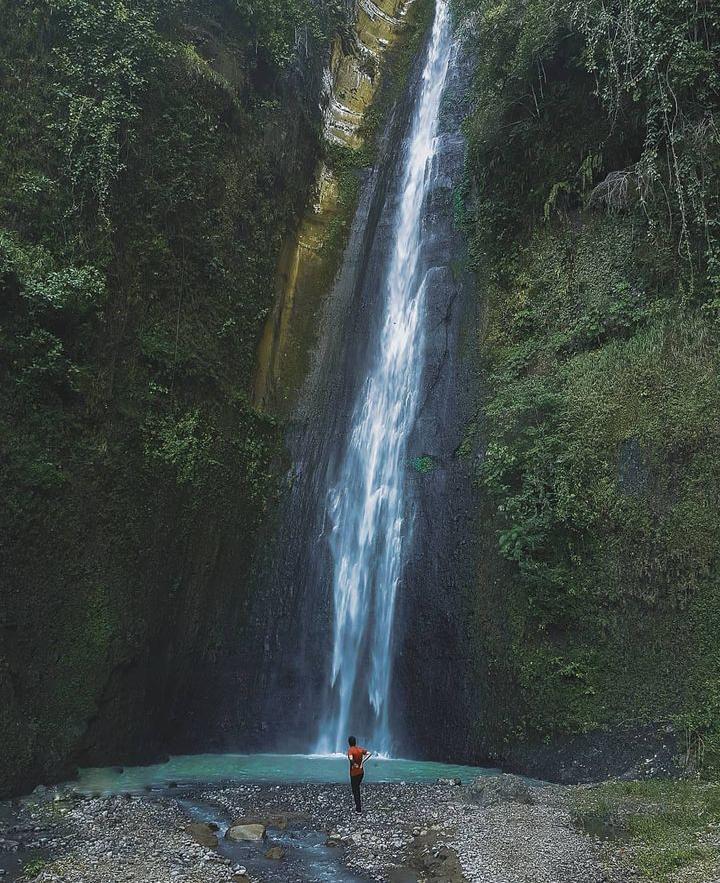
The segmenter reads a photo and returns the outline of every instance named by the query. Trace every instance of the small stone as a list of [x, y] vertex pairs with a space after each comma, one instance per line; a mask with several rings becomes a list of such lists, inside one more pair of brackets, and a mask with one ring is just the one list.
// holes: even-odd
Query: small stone
[[280, 861], [285, 857], [286, 851], [283, 847], [279, 846], [273, 846], [265, 853], [265, 857], [270, 860], [276, 861]]

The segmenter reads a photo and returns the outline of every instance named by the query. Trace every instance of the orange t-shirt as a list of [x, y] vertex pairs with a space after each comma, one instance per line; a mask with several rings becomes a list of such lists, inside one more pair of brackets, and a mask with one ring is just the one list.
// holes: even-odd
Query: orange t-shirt
[[350, 776], [360, 775], [363, 771], [362, 762], [363, 758], [367, 753], [366, 749], [356, 746], [349, 748], [347, 755], [350, 761]]

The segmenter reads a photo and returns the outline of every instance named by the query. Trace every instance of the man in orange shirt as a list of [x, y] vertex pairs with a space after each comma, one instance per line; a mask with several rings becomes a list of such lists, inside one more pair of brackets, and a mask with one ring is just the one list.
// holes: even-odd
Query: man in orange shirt
[[356, 808], [356, 812], [361, 813], [361, 795], [360, 788], [364, 775], [364, 764], [367, 759], [373, 755], [364, 748], [357, 746], [357, 742], [354, 736], [348, 737], [349, 748], [347, 754], [350, 764], [350, 778], [351, 786]]

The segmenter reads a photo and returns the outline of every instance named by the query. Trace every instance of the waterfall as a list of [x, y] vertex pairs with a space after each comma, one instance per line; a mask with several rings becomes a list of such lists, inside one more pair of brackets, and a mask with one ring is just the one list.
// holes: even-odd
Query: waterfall
[[342, 750], [350, 730], [369, 720], [361, 734], [375, 750], [389, 754], [393, 746], [389, 709], [396, 597], [402, 576], [404, 558], [412, 535], [412, 514], [405, 492], [405, 473], [408, 467], [408, 440], [418, 412], [424, 355], [426, 275], [421, 259], [423, 205], [437, 170], [436, 156], [438, 116], [450, 60], [451, 45], [448, 0], [438, 0], [422, 77], [402, 155], [402, 186], [391, 229], [393, 242], [381, 282], [379, 302], [383, 311], [377, 343], [366, 381], [357, 392], [345, 446], [328, 485], [326, 505], [332, 573], [333, 631], [329, 677], [331, 685], [321, 720], [321, 731], [315, 747], [318, 752]]

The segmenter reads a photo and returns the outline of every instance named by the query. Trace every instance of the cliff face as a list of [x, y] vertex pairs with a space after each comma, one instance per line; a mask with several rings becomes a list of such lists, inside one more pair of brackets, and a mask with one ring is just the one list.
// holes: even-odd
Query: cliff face
[[619, 3], [609, 7], [580, 0], [564, 4], [458, 1], [455, 7], [471, 31], [470, 45], [481, 45], [473, 90], [474, 107], [466, 123], [469, 146], [463, 216], [485, 318], [478, 339], [481, 361], [476, 386], [481, 400], [462, 447], [473, 460], [479, 489], [477, 574], [466, 586], [466, 615], [479, 693], [470, 722], [481, 750], [545, 774], [574, 777], [606, 772], [609, 755], [632, 767], [617, 745], [635, 743], [649, 757], [647, 733], [670, 746], [674, 730], [692, 762], [717, 763], [720, 727], [717, 701], [720, 672], [715, 648], [720, 624], [719, 533], [714, 515], [720, 495], [717, 449], [720, 421], [717, 248], [720, 172], [715, 134], [720, 95], [717, 73], [708, 62], [718, 51], [719, 21], [709, 10]]
[[[227, 683], [234, 682], [222, 745], [267, 750], [304, 751], [318, 734], [317, 712], [328, 689], [328, 664], [332, 638], [331, 567], [326, 525], [327, 479], [341, 451], [351, 422], [355, 395], [364, 382], [382, 313], [383, 271], [392, 248], [395, 212], [402, 188], [402, 154], [424, 53], [412, 51], [424, 44], [425, 26], [432, 4], [417, 4], [399, 45], [401, 52], [390, 69], [396, 87], [385, 100], [391, 112], [369, 156], [375, 160], [358, 171], [358, 199], [337, 279], [326, 290], [312, 366], [294, 406], [288, 429], [288, 443], [292, 464], [277, 527], [269, 546], [260, 591], [250, 605], [248, 634], [255, 639], [238, 647], [237, 657], [227, 669]], [[433, 208], [440, 213], [447, 208], [449, 186], [434, 194]], [[457, 154], [447, 150], [443, 157], [453, 159], [456, 173], [461, 167]], [[451, 298], [450, 289], [437, 296]]]
[[[356, 202], [361, 171], [371, 160], [379, 124], [423, 34], [430, 2], [283, 0], [269, 5], [154, 0], [151, 4], [32, 4], [23, 15], [9, 3], [0, 4], [4, 79], [0, 109], [12, 148], [0, 160], [2, 178], [8, 182], [0, 204], [0, 276], [3, 288], [2, 321], [2, 579], [0, 613], [0, 794], [69, 774], [74, 764], [140, 760], [172, 750], [206, 747], [237, 726], [232, 689], [243, 674], [232, 667], [240, 643], [255, 657], [265, 636], [247, 628], [247, 608], [257, 600], [254, 563], [268, 536], [285, 458], [281, 425], [309, 367], [323, 297], [331, 286]], [[214, 675], [232, 669], [229, 683]]]
[[334, 39], [325, 75], [323, 135], [326, 149], [315, 170], [312, 197], [297, 226], [284, 245], [278, 270], [275, 305], [266, 323], [259, 346], [253, 385], [253, 402], [264, 411], [283, 417], [291, 416], [309, 372], [313, 353], [319, 344], [318, 335], [326, 299], [339, 266], [359, 194], [360, 179], [372, 161], [382, 121], [404, 79], [406, 70], [419, 44], [433, 4], [425, 0], [368, 0], [357, 5], [356, 16], [350, 28]]
[[[0, 0], [0, 109], [7, 149], [0, 153], [0, 494], [0, 794], [66, 774], [74, 763], [142, 759], [169, 749], [241, 744], [267, 747], [265, 727], [287, 724], [282, 697], [297, 705], [299, 683], [317, 696], [328, 639], [326, 598], [307, 589], [317, 574], [297, 531], [266, 550], [277, 500], [291, 507], [293, 490], [280, 482], [288, 415], [296, 467], [289, 484], [312, 475], [359, 382], [383, 249], [383, 208], [408, 107], [398, 98], [433, 5], [427, 0], [349, 4], [286, 0], [267, 4], [184, 2], [17, 4]], [[649, 2], [647, 16], [630, 3], [455, 0], [466, 43], [442, 115], [444, 176], [425, 211], [439, 259], [429, 304], [435, 315], [408, 478], [417, 514], [417, 544], [398, 610], [396, 692], [404, 752], [478, 761], [495, 757], [547, 775], [584, 776], [572, 760], [595, 751], [597, 771], [617, 744], [679, 731], [690, 760], [715, 765], [720, 754], [720, 626], [718, 276], [718, 18], [713, 8]], [[274, 561], [288, 590], [268, 598], [258, 592], [259, 553]], [[329, 308], [324, 303], [347, 241], [350, 247]], [[337, 405], [325, 437], [316, 418], [329, 402]], [[317, 517], [315, 503], [296, 512], [299, 524]], [[380, 120], [396, 104], [383, 139]]]
[[427, 280], [424, 368], [421, 379], [420, 407], [409, 443], [409, 461], [406, 466], [409, 508], [413, 515], [413, 540], [399, 592], [395, 641], [394, 694], [394, 722], [400, 756], [473, 761], [480, 759], [473, 732], [468, 725], [468, 709], [479, 707], [479, 685], [462, 674], [472, 646], [467, 642], [462, 597], [467, 581], [472, 579], [477, 499], [471, 460], [461, 451], [466, 423], [472, 418], [477, 401], [476, 375], [478, 364], [476, 333], [482, 309], [475, 295], [475, 278], [468, 270], [467, 242], [457, 222], [457, 195], [464, 181], [466, 141], [461, 127], [468, 112], [474, 60], [467, 46], [455, 42], [439, 125], [434, 187], [430, 191], [420, 220], [424, 234], [424, 261], [429, 269]]
[[66, 774], [73, 763], [146, 757], [184, 739], [189, 722], [218, 707], [210, 675], [236, 638], [260, 528], [276, 495], [274, 462], [281, 448], [279, 430], [248, 403], [256, 342], [270, 306], [280, 244], [304, 208], [320, 153], [321, 102], [333, 35], [345, 19], [319, 4], [285, 2], [265, 11], [234, 3], [145, 3], [0, 5], [2, 74], [0, 106], [6, 147], [0, 159], [0, 261], [2, 345], [0, 638], [0, 794]]

